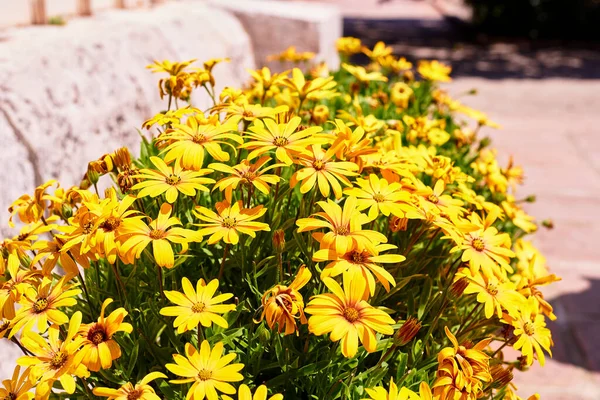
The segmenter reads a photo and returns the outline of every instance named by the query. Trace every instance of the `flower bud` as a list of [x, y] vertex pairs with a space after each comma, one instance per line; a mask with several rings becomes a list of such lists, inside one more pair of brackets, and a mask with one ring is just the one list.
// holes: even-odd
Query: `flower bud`
[[285, 240], [285, 234], [283, 230], [282, 229], [278, 229], [273, 232], [273, 245], [277, 252], [280, 253], [284, 251], [286, 241]]
[[396, 341], [399, 346], [402, 346], [410, 342], [414, 338], [421, 328], [421, 323], [417, 319], [413, 317], [409, 317], [399, 329], [396, 334]]
[[454, 282], [451, 287], [450, 290], [451, 294], [455, 297], [460, 297], [469, 284], [469, 280], [463, 277]]
[[406, 231], [408, 222], [408, 218], [399, 218], [395, 216], [392, 216], [389, 223], [389, 227], [392, 232], [405, 231]]
[[528, 196], [524, 199], [526, 201], [524, 202], [533, 203], [536, 201], [536, 197], [535, 195], [532, 195]]
[[493, 380], [492, 385], [495, 388], [500, 388], [504, 387], [510, 383], [513, 379], [513, 375], [512, 371], [508, 368], [504, 368], [500, 365], [494, 365], [490, 367], [490, 372], [492, 376]]
[[264, 324], [262, 324], [257, 328], [257, 332], [259, 340], [262, 345], [269, 345], [270, 343], [271, 338], [271, 334]]
[[328, 107], [324, 105], [318, 105], [313, 109], [312, 114], [312, 119], [314, 123], [320, 125], [324, 123], [328, 120], [330, 114], [329, 111]]
[[543, 226], [548, 229], [552, 229], [554, 228], [554, 224], [552, 220], [550, 219], [545, 219], [547, 220], [543, 220], [542, 223]]
[[62, 206], [61, 210], [61, 214], [62, 218], [66, 220], [73, 216], [73, 211], [72, 207], [68, 204], [63, 203]]

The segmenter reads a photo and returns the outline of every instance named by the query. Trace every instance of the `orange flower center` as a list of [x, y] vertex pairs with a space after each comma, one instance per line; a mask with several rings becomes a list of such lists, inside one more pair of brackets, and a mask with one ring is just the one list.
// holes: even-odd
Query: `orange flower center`
[[237, 224], [237, 222], [235, 218], [229, 217], [225, 217], [222, 222], [222, 226], [230, 229], [235, 227]]
[[105, 342], [108, 338], [106, 331], [103, 326], [97, 324], [89, 330], [87, 337], [87, 339], [91, 341], [94, 345], [98, 345], [103, 342]]
[[480, 252], [484, 250], [485, 248], [485, 243], [479, 238], [475, 238], [472, 242], [472, 247], [476, 250]]
[[486, 289], [488, 293], [494, 296], [497, 295], [498, 291], [498, 286], [492, 283], [488, 283], [488, 284]]
[[356, 251], [352, 251], [350, 254], [350, 260], [355, 263], [360, 264], [365, 263], [363, 262], [367, 261], [368, 255], [367, 257], [364, 253], [360, 253]]
[[535, 327], [533, 323], [528, 321], [523, 325], [523, 329], [526, 334], [530, 336], [532, 336], [535, 332]]
[[318, 171], [324, 169], [326, 163], [321, 160], [315, 160], [312, 165], [313, 165], [313, 168]]
[[49, 362], [49, 363], [51, 367], [52, 368], [56, 370], [60, 369], [67, 361], [69, 355], [61, 351], [58, 352], [54, 354], [54, 355]]
[[436, 195], [432, 193], [427, 197], [428, 201], [429, 201], [435, 204], [439, 203], [439, 199]]
[[2, 399], [9, 400], [16, 400], [17, 398], [17, 394], [13, 393], [15, 392], [10, 392]]
[[84, 234], [88, 234], [92, 232], [94, 224], [91, 222], [87, 222], [82, 226], [83, 232]]
[[45, 298], [40, 298], [33, 304], [32, 308], [35, 313], [40, 313], [47, 309], [47, 308], [49, 304], [48, 300]]
[[206, 137], [202, 134], [196, 134], [192, 137], [192, 141], [197, 144], [203, 144], [205, 141], [206, 143]]
[[164, 238], [166, 234], [165, 231], [164, 231], [160, 229], [154, 229], [149, 233], [149, 237], [152, 239], [156, 240]]
[[242, 174], [243, 179], [244, 179], [249, 182], [256, 178], [256, 172], [252, 171], [248, 171]]
[[385, 199], [384, 195], [378, 193], [374, 195], [373, 198], [376, 202], [381, 202], [385, 201]]
[[204, 303], [200, 302], [198, 302], [193, 305], [191, 309], [194, 313], [200, 313], [205, 310], [206, 306]]
[[254, 115], [252, 111], [248, 110], [244, 110], [243, 115], [243, 117], [254, 117]]
[[179, 176], [172, 174], [170, 174], [167, 178], [166, 176], [165, 182], [170, 185], [174, 186], [181, 182], [181, 178]]
[[344, 236], [348, 234], [349, 232], [349, 230], [347, 226], [341, 226], [336, 228], [336, 234], [339, 235]]
[[359, 311], [352, 307], [348, 307], [344, 309], [343, 314], [344, 318], [348, 321], [352, 323], [359, 319]]
[[143, 393], [141, 390], [137, 390], [137, 389], [128, 393], [127, 398], [127, 400], [139, 400]]
[[121, 223], [121, 219], [113, 216], [110, 216], [101, 226], [104, 231], [109, 232], [116, 230], [120, 225]]
[[203, 381], [205, 381], [211, 379], [212, 375], [212, 371], [205, 369], [201, 369], [198, 374], [198, 378]]
[[276, 146], [281, 147], [286, 146], [289, 142], [289, 140], [288, 139], [284, 137], [279, 136], [274, 138], [273, 143]]

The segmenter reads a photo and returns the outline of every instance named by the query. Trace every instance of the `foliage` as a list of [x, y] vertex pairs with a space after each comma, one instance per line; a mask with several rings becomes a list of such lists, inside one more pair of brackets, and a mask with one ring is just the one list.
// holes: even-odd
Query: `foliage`
[[[341, 38], [337, 44], [343, 68], [330, 72], [324, 64], [275, 74], [265, 67], [251, 72], [253, 80], [246, 89], [226, 88], [217, 96], [212, 69], [223, 60], [210, 60], [197, 69], [190, 62], [156, 62], [149, 68], [164, 75], [158, 86], [168, 108], [142, 124], [140, 157], [133, 160], [125, 147], [91, 162], [79, 187], [62, 188], [53, 180], [20, 197], [10, 206], [11, 218], [24, 224], [17, 236], [3, 241], [0, 250], [0, 337], [18, 344], [23, 351], [13, 378], [5, 381], [0, 397], [24, 399], [34, 398], [187, 399], [251, 399], [282, 399], [405, 399], [518, 399], [511, 382], [513, 369], [525, 369], [537, 359], [541, 365], [553, 342], [544, 320], [556, 318], [538, 288], [559, 279], [549, 273], [544, 258], [525, 236], [538, 228], [514, 194], [524, 172], [511, 162], [501, 168], [487, 138], [478, 136], [484, 127], [500, 128], [485, 115], [450, 97], [439, 85], [450, 80], [451, 68], [436, 61], [422, 61], [415, 70], [407, 60], [395, 57], [383, 42], [365, 50], [357, 38]], [[204, 112], [193, 106], [191, 94], [203, 88], [215, 104]], [[291, 49], [272, 59], [304, 63], [314, 55]], [[372, 60], [367, 69], [345, 63], [352, 54], [363, 51]], [[521, 351], [519, 359], [507, 359], [505, 345]], [[110, 186], [100, 196], [98, 185]], [[476, 121], [469, 125], [459, 114]]]

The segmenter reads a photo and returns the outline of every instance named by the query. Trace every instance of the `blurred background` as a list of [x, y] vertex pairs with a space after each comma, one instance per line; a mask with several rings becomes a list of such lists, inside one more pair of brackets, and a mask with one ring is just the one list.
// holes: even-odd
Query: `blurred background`
[[[217, 86], [242, 85], [247, 79], [246, 69], [266, 65], [266, 55], [277, 53], [294, 44], [299, 51], [312, 51], [334, 68], [339, 64], [333, 43], [340, 35], [355, 36], [370, 46], [381, 40], [394, 47], [395, 54], [411, 60], [436, 59], [453, 66], [453, 81], [442, 86], [468, 105], [484, 111], [504, 129], [489, 132], [502, 163], [512, 155], [527, 177], [520, 196], [536, 195], [538, 200], [526, 209], [540, 220], [552, 218], [554, 229], [541, 228], [535, 239], [553, 271], [564, 279], [544, 292], [553, 305], [559, 320], [551, 324], [555, 339], [554, 358], [543, 367], [514, 379], [522, 398], [538, 392], [544, 400], [600, 400], [600, 350], [596, 344], [600, 334], [600, 230], [597, 207], [600, 187], [600, 0], [353, 0], [291, 1], [257, 0], [0, 0], [0, 206], [4, 211], [14, 199], [50, 178], [59, 179], [64, 187], [78, 184], [89, 161], [126, 144], [136, 152], [141, 122], [163, 108], [155, 86], [156, 77], [143, 68], [153, 60], [230, 57], [232, 62], [216, 68]], [[9, 377], [17, 350], [0, 344], [0, 378]], [[19, 232], [7, 229], [8, 213], [0, 214], [1, 236], [12, 237]], [[199, 106], [208, 99], [195, 99]]]

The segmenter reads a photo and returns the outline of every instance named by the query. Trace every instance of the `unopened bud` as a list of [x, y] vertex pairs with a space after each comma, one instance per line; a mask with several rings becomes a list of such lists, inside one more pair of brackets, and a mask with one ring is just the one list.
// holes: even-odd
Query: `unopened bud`
[[500, 365], [494, 365], [490, 367], [490, 372], [492, 376], [493, 380], [492, 386], [498, 389], [504, 387], [510, 383], [513, 379], [513, 375], [512, 371], [508, 368], [504, 368]]
[[393, 232], [404, 231], [406, 231], [408, 222], [408, 218], [399, 218], [395, 216], [392, 216], [389, 223], [390, 230]]
[[278, 229], [273, 232], [273, 245], [278, 253], [284, 252], [283, 251], [285, 247], [285, 234], [283, 230], [279, 229]]
[[409, 317], [399, 329], [396, 334], [396, 341], [399, 346], [402, 346], [410, 342], [417, 334], [421, 328], [421, 323], [417, 319], [413, 317]]
[[266, 328], [265, 324], [261, 324], [257, 329], [258, 337], [260, 342], [264, 345], [268, 345], [269, 344], [271, 339], [271, 335], [270, 330]]
[[402, 76], [402, 80], [406, 83], [410, 83], [414, 81], [414, 74], [412, 71], [408, 70], [404, 72]]
[[93, 185], [95, 185], [98, 181], [100, 177], [100, 175], [97, 171], [92, 168], [88, 168], [88, 170], [86, 176], [88, 181]]
[[485, 137], [480, 141], [478, 150], [481, 150], [489, 146], [491, 142], [491, 140], [487, 137]]
[[463, 277], [454, 282], [451, 287], [450, 291], [453, 296], [458, 298], [458, 297], [462, 296], [463, 293], [469, 284], [469, 280]]
[[552, 220], [550, 219], [545, 219], [547, 220], [543, 220], [542, 223], [543, 226], [548, 229], [552, 229], [554, 228], [554, 224]]
[[61, 215], [64, 220], [66, 220], [73, 216], [73, 211], [72, 207], [68, 204], [62, 204], [61, 211]]
[[528, 196], [524, 199], [526, 201], [524, 202], [533, 203], [536, 201], [536, 197], [535, 195], [532, 195]]

